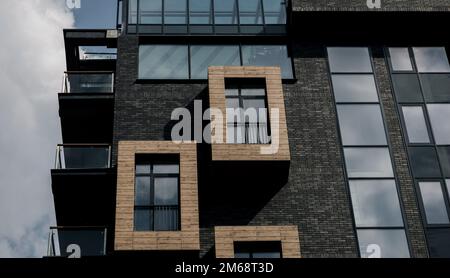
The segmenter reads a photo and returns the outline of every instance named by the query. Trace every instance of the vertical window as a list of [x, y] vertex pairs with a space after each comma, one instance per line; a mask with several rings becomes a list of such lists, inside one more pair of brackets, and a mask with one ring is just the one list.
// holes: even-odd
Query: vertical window
[[266, 24], [285, 24], [286, 22], [286, 4], [285, 0], [263, 0], [264, 11], [265, 21]]
[[416, 103], [423, 102], [423, 99], [420, 85], [419, 80], [416, 74], [393, 74], [392, 79], [393, 85], [398, 102], [405, 103]]
[[253, 83], [244, 84], [240, 82], [230, 80], [225, 82], [227, 82], [225, 91], [227, 110], [227, 143], [242, 144], [269, 144], [268, 123], [268, 118], [266, 106], [266, 93], [263, 81]]
[[372, 73], [372, 68], [368, 48], [362, 47], [329, 47], [328, 50], [330, 69], [332, 73]]
[[209, 66], [240, 66], [240, 55], [239, 46], [235, 45], [198, 45], [194, 46], [191, 46], [190, 50], [191, 52], [191, 79], [207, 79], [207, 70]]
[[354, 74], [356, 75], [348, 74], [342, 74], [337, 75], [332, 75], [333, 90], [336, 98], [336, 102], [378, 102], [377, 87], [376, 89], [375, 81], [373, 75], [369, 74]]
[[216, 24], [220, 24], [227, 25], [234, 24], [232, 25], [238, 24], [237, 4], [237, 0], [214, 0], [215, 25]]
[[164, 0], [164, 23], [167, 24], [187, 24], [187, 0]]
[[128, 23], [131, 24], [137, 24], [138, 9], [137, 8], [137, 0], [129, 0], [129, 6]]
[[235, 242], [234, 245], [235, 258], [259, 259], [281, 258], [281, 242], [265, 242]]
[[288, 55], [287, 47], [284, 45], [243, 45], [242, 48], [242, 60], [244, 66], [250, 65], [251, 66], [277, 66], [281, 68], [283, 78], [293, 78], [292, 67], [292, 63], [290, 58]]
[[421, 73], [427, 73], [438, 72], [436, 73], [445, 72], [450, 72], [450, 66], [447, 57], [446, 52], [444, 47], [414, 47], [413, 50], [417, 66], [418, 72]]
[[139, 22], [141, 24], [162, 24], [162, 0], [139, 0], [139, 15], [140, 19]]
[[413, 68], [408, 48], [389, 48], [390, 59], [393, 71], [411, 71], [414, 69]]
[[139, 48], [139, 79], [189, 79], [188, 60], [188, 46], [184, 45], [141, 45]]
[[179, 230], [179, 164], [156, 164], [149, 162], [137, 162], [136, 167], [135, 196], [135, 209], [134, 226], [136, 231], [172, 231]]
[[427, 126], [423, 112], [423, 108], [420, 106], [403, 106], [402, 109], [404, 119], [407, 133], [408, 139], [410, 143], [430, 143]]
[[449, 220], [448, 216], [441, 184], [440, 182], [419, 182], [419, 186], [423, 204], [425, 212], [426, 218], [428, 224], [448, 224]]
[[344, 148], [344, 154], [346, 162], [348, 175], [351, 178], [361, 178], [380, 177], [378, 178], [387, 177], [392, 177], [394, 176], [390, 157], [388, 148]]
[[212, 9], [211, 0], [189, 0], [189, 2], [190, 8], [189, 6], [190, 14], [190, 24], [212, 24], [212, 14], [211, 16]]
[[441, 175], [439, 167], [437, 155], [434, 147], [409, 147], [410, 158], [410, 162], [413, 174], [416, 177], [424, 178], [429, 177], [429, 178], [436, 177], [440, 177]]
[[359, 244], [360, 249], [361, 257], [366, 258], [376, 257], [387, 258], [409, 258], [409, 253], [408, 244], [405, 232], [403, 229], [365, 229], [361, 230], [358, 230], [357, 233]]
[[261, 0], [238, 0], [239, 2], [239, 8], [240, 24], [263, 24], [263, 16], [262, 11]]
[[438, 151], [440, 162], [444, 176], [446, 177], [450, 177], [450, 147], [438, 147]]
[[448, 119], [450, 119], [450, 104], [428, 104], [427, 106], [430, 119], [431, 125], [435, 140], [437, 145], [443, 145], [450, 144], [450, 125]]

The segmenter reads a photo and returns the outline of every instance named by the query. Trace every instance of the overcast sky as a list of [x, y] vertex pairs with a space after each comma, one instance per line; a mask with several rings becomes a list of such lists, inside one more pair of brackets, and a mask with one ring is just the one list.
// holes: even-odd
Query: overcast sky
[[55, 150], [56, 144], [61, 143], [61, 133], [59, 123], [57, 93], [60, 89], [62, 77], [65, 67], [65, 55], [62, 29], [75, 27], [82, 28], [112, 28], [115, 23], [116, 0], [81, 0], [81, 9], [69, 10], [65, 0], [0, 0], [0, 24], [1, 28], [0, 61], [0, 257], [41, 257], [46, 254], [49, 226], [55, 225], [53, 199], [51, 188], [50, 170], [54, 163]]

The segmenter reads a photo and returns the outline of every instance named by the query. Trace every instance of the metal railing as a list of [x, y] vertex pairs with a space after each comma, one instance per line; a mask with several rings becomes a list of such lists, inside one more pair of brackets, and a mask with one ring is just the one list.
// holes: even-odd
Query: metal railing
[[48, 239], [47, 257], [56, 257], [79, 258], [86, 256], [102, 256], [106, 255], [107, 228], [103, 227], [50, 227], [50, 231]]
[[92, 71], [84, 71], [78, 72], [72, 71], [70, 72], [65, 72], [63, 80], [62, 89], [62, 93], [114, 93], [114, 72]]
[[55, 169], [86, 169], [111, 168], [111, 146], [106, 144], [57, 144], [55, 163]]

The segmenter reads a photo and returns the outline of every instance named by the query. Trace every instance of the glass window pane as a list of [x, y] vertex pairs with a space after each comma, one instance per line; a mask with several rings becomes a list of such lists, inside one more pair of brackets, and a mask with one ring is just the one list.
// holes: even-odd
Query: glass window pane
[[263, 88], [244, 88], [242, 89], [241, 90], [241, 94], [244, 96], [265, 96], [265, 89]]
[[240, 106], [239, 99], [237, 98], [227, 98], [226, 101], [227, 108], [239, 108]]
[[130, 0], [129, 2], [129, 6], [128, 23], [131, 24], [137, 24], [137, 0]]
[[140, 24], [162, 24], [162, 0], [140, 0], [139, 2], [139, 6]]
[[253, 258], [256, 259], [264, 259], [277, 258], [281, 258], [281, 256], [280, 252], [256, 252], [254, 253], [253, 254]]
[[264, 12], [265, 20], [265, 24], [286, 24], [286, 5], [285, 0], [263, 0]]
[[164, 24], [187, 24], [187, 0], [164, 0]]
[[156, 206], [165, 206], [178, 205], [178, 178], [159, 178], [159, 177], [154, 179], [155, 185], [155, 197], [154, 202]]
[[376, 227], [399, 226], [403, 226], [403, 222], [396, 186], [395, 180], [350, 180], [349, 182], [355, 220], [357, 227]]
[[440, 171], [439, 167], [438, 160], [434, 147], [409, 147], [411, 167], [413, 172], [414, 177], [440, 177]]
[[428, 225], [429, 224], [448, 224], [449, 221], [443, 194], [441, 184], [440, 182], [419, 182], [419, 186], [425, 212]]
[[423, 102], [423, 100], [419, 80], [416, 74], [392, 74], [392, 80], [394, 89], [398, 102], [402, 103], [403, 102]]
[[393, 170], [388, 148], [345, 148], [344, 151], [345, 159], [349, 178], [368, 177], [393, 177]]
[[418, 70], [418, 72], [424, 73], [435, 72], [450, 72], [450, 67], [449, 62], [447, 58], [446, 52], [444, 47], [414, 47], [413, 49]]
[[174, 231], [179, 230], [179, 211], [178, 207], [157, 207], [155, 208], [154, 217], [154, 230], [157, 231]]
[[366, 258], [408, 258], [410, 257], [406, 235], [403, 229], [391, 230], [363, 229], [365, 230], [358, 230], [357, 232], [360, 249], [361, 257]]
[[450, 74], [420, 74], [420, 78], [425, 99], [429, 102], [450, 102]]
[[450, 144], [450, 126], [449, 122], [450, 116], [450, 104], [428, 104], [427, 106], [430, 119], [434, 137], [436, 144], [440, 144], [444, 145], [446, 144]]
[[402, 108], [408, 139], [410, 143], [430, 143], [428, 132], [423, 112], [423, 108], [420, 106], [403, 106]]
[[185, 45], [141, 45], [139, 49], [139, 79], [188, 79], [188, 47]]
[[189, 6], [190, 12], [190, 24], [212, 24], [212, 20], [211, 11], [212, 11], [211, 2], [213, 0], [190, 0], [189, 2], [190, 8]]
[[376, 104], [377, 105], [338, 105], [337, 110], [339, 119], [339, 123], [342, 139], [344, 145], [387, 145], [385, 132], [380, 106]]
[[240, 125], [236, 125], [232, 123], [228, 123], [226, 132], [227, 134], [227, 144], [241, 144], [245, 143], [245, 125], [241, 124]]
[[241, 24], [263, 24], [262, 15], [263, 17], [262, 12], [261, 1], [259, 0], [238, 0], [239, 5], [240, 23]]
[[150, 167], [151, 169], [150, 165], [146, 165], [142, 164], [141, 165], [137, 164], [136, 167], [136, 174], [150, 174]]
[[438, 147], [438, 151], [441, 165], [445, 177], [450, 177], [450, 147]]
[[259, 122], [261, 119], [261, 122], [266, 122], [267, 120], [265, 105], [265, 100], [263, 99], [244, 99], [243, 101], [245, 121], [248, 122], [254, 122], [252, 123]]
[[150, 196], [150, 177], [136, 177], [135, 201], [135, 206], [147, 206], [151, 205]]
[[235, 0], [214, 0], [215, 25], [216, 24], [238, 24], [237, 15], [237, 1]]
[[218, 45], [199, 45], [197, 46], [191, 46], [191, 75], [193, 79], [207, 79], [207, 71], [209, 66], [240, 66], [240, 61], [239, 46], [235, 45], [222, 46]]
[[333, 89], [335, 95], [336, 102], [378, 102], [377, 89], [375, 83], [374, 76], [370, 74], [366, 75], [332, 75]]
[[179, 165], [177, 164], [155, 164], [154, 166], [154, 170], [153, 170], [155, 174], [178, 174], [179, 172]]
[[284, 45], [246, 45], [242, 47], [242, 60], [244, 66], [250, 65], [251, 66], [276, 66], [281, 67], [282, 77], [286, 79], [293, 78], [291, 58], [288, 55], [287, 47]]
[[389, 51], [392, 68], [395, 71], [412, 71], [413, 67], [411, 61], [408, 48], [389, 48]]
[[358, 72], [365, 73], [363, 72], [372, 73], [372, 67], [369, 53], [368, 48], [364, 47], [328, 47], [328, 55], [331, 72], [341, 73], [350, 72]]
[[134, 230], [137, 231], [148, 231], [152, 230], [153, 223], [152, 218], [152, 210], [148, 209], [135, 209], [134, 214]]
[[450, 198], [450, 179], [446, 179], [446, 183], [447, 191], [449, 195], [448, 197]]
[[250, 258], [250, 253], [246, 252], [235, 252], [235, 254], [234, 258], [241, 259], [246, 259]]

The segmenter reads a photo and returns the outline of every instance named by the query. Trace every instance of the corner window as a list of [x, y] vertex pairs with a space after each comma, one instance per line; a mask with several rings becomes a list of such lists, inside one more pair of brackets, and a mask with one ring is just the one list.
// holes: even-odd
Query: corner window
[[260, 241], [262, 242], [235, 242], [234, 245], [235, 258], [259, 259], [281, 258], [281, 242], [266, 242]]
[[144, 160], [139, 162], [136, 163], [135, 197], [135, 205], [134, 210], [135, 214], [134, 221], [134, 226], [136, 231], [174, 231], [179, 230], [179, 165], [174, 163]]

